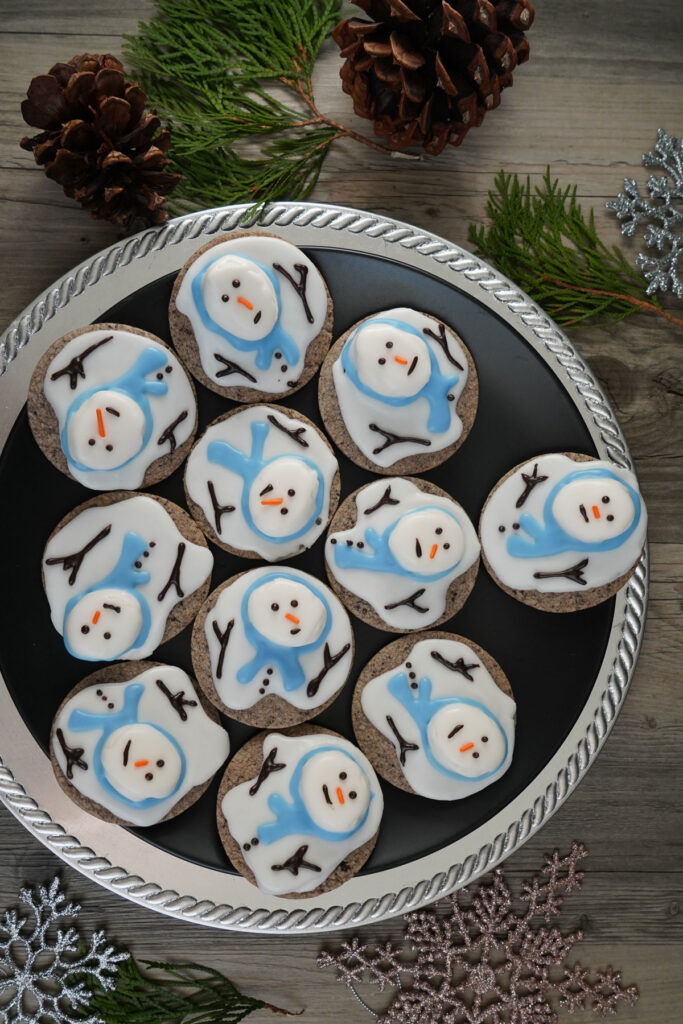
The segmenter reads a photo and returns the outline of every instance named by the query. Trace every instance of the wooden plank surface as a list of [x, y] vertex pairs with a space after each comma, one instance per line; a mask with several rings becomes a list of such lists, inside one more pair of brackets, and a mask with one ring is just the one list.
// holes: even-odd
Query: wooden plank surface
[[[640, 985], [641, 1003], [621, 1012], [622, 1020], [666, 1024], [681, 1019], [683, 937], [683, 757], [683, 711], [681, 615], [683, 600], [683, 375], [680, 332], [659, 320], [640, 316], [618, 327], [592, 328], [572, 336], [610, 396], [633, 451], [651, 516], [652, 587], [646, 636], [631, 692], [607, 745], [581, 786], [546, 826], [506, 863], [509, 877], [515, 884], [535, 869], [545, 851], [582, 839], [590, 850], [584, 890], [567, 900], [565, 928], [583, 926], [586, 938], [576, 955], [583, 963], [623, 968], [625, 980]], [[540, 2], [530, 38], [533, 59], [516, 74], [516, 86], [463, 146], [436, 159], [396, 160], [346, 142], [337, 146], [326, 163], [313, 198], [365, 208], [417, 224], [466, 245], [468, 222], [483, 219], [486, 191], [500, 166], [538, 179], [548, 163], [563, 183], [578, 182], [581, 200], [594, 205], [599, 230], [608, 242], [620, 240], [615, 220], [604, 211], [604, 201], [619, 192], [624, 177], [646, 178], [639, 156], [653, 145], [657, 127], [683, 133], [683, 8], [678, 0], [649, 4], [628, 0], [616, 5], [585, 0]], [[94, 223], [39, 172], [17, 143], [25, 131], [18, 108], [30, 78], [56, 61], [86, 50], [120, 52], [120, 37], [153, 9], [149, 0], [74, 2], [70, 0], [2, 0], [0, 87], [0, 326], [4, 326], [42, 289], [76, 263], [117, 238], [112, 227]], [[11, 902], [20, 884], [47, 879], [59, 869], [72, 897], [84, 901], [83, 923], [100, 927], [144, 957], [192, 958], [225, 970], [243, 989], [291, 1009], [305, 1008], [308, 1024], [344, 1018], [350, 1024], [369, 1018], [329, 973], [318, 972], [314, 960], [321, 945], [335, 946], [342, 937], [273, 937], [223, 934], [156, 915], [109, 894], [56, 859], [0, 807], [0, 908]], [[316, 94], [322, 110], [364, 132], [338, 85], [336, 47], [328, 43], [315, 73]], [[398, 939], [399, 920], [362, 929], [365, 937]]]

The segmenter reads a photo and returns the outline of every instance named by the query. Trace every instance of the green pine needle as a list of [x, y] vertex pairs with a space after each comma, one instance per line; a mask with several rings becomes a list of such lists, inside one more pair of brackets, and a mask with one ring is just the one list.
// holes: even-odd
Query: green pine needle
[[528, 177], [525, 184], [518, 177], [501, 171], [494, 180], [494, 189], [488, 192], [487, 212], [491, 222], [489, 226], [470, 224], [469, 240], [476, 248], [476, 253], [491, 262], [504, 274], [519, 285], [562, 326], [584, 326], [597, 321], [619, 321], [642, 310], [660, 312], [660, 303], [646, 297], [643, 277], [630, 264], [617, 246], [607, 247], [598, 237], [592, 209], [587, 220], [577, 200], [577, 186], [562, 188], [550, 175], [548, 166], [540, 185], [532, 188]]
[[161, 977], [142, 972], [137, 962], [132, 957], [119, 965], [115, 991], [105, 991], [97, 985], [88, 1007], [82, 1011], [84, 1017], [97, 1016], [106, 1024], [237, 1024], [255, 1010], [266, 1008], [278, 1013], [286, 1012], [257, 999], [251, 998], [239, 992], [229, 980], [219, 972], [194, 963], [173, 964], [143, 961], [145, 967], [150, 970], [161, 972]]
[[340, 16], [341, 0], [262, 0], [256, 5], [239, 0], [158, 0], [156, 13], [148, 23], [139, 23], [137, 35], [125, 37], [124, 57], [172, 133], [171, 170], [184, 175], [169, 204], [176, 211], [248, 201], [257, 207], [273, 199], [304, 199], [314, 187], [330, 145], [340, 132], [314, 110], [311, 82], [312, 70], [322, 43]]

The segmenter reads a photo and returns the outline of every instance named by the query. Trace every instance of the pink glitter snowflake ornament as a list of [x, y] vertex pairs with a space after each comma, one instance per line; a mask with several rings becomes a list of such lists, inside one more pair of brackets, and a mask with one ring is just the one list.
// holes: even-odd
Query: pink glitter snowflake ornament
[[446, 896], [447, 914], [429, 908], [404, 915], [406, 947], [396, 947], [389, 943], [372, 947], [354, 937], [334, 953], [323, 951], [318, 958], [318, 967], [337, 967], [338, 977], [359, 999], [355, 986], [365, 980], [382, 992], [389, 987], [398, 990], [388, 1009], [379, 1017], [383, 1024], [556, 1024], [559, 1014], [550, 1001], [556, 995], [560, 1007], [569, 1013], [589, 1009], [604, 1017], [616, 1013], [620, 1003], [634, 1004], [639, 995], [635, 986], [623, 987], [621, 973], [609, 967], [594, 973], [578, 964], [566, 967], [565, 962], [574, 945], [584, 937], [581, 929], [564, 935], [549, 922], [560, 914], [564, 896], [580, 888], [584, 873], [576, 869], [587, 854], [582, 844], [574, 842], [568, 855], [561, 858], [557, 850], [546, 860], [540, 874], [521, 886], [522, 909], [516, 910], [501, 868], [495, 870], [489, 884], [480, 884], [465, 907], [461, 902], [468, 890]]

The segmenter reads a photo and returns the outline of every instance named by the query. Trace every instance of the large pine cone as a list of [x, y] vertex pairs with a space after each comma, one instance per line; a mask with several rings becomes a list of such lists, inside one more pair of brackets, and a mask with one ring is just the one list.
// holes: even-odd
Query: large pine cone
[[529, 46], [524, 31], [533, 23], [534, 7], [526, 0], [354, 0], [374, 21], [351, 17], [339, 23], [332, 34], [346, 60], [340, 72], [344, 91], [352, 96], [355, 113], [374, 121], [375, 134], [384, 137], [391, 150], [421, 144], [431, 154], [439, 154], [447, 143], [458, 146], [469, 129], [482, 123], [485, 113], [499, 105], [502, 88], [512, 85], [512, 70], [529, 57]]
[[111, 220], [126, 232], [142, 227], [165, 222], [169, 216], [164, 199], [176, 186], [182, 176], [165, 171], [170, 138], [155, 112], [146, 110], [147, 98], [140, 86], [125, 80], [123, 66], [114, 56], [84, 54], [54, 65], [47, 74], [34, 77], [20, 109], [27, 124], [43, 130], [34, 137], [21, 139], [22, 148], [33, 151], [36, 163], [44, 167], [46, 175], [60, 184], [66, 194], [91, 211], [94, 217]]

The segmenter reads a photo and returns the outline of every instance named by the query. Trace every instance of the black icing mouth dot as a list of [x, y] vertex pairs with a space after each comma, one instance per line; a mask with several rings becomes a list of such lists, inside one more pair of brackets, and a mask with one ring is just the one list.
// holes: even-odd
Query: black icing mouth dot
[[409, 678], [411, 679], [415, 679], [416, 677], [416, 673], [412, 671], [410, 672], [409, 673]]
[[281, 359], [282, 357], [282, 353], [278, 351], [274, 353], [274, 357], [277, 359]]
[[332, 545], [336, 545], [337, 544], [337, 540], [336, 538], [332, 538], [331, 537], [330, 542]]
[[157, 760], [156, 765], [157, 767], [162, 768], [163, 768], [165, 763], [164, 761], [160, 759], [161, 760]]
[[411, 669], [412, 667], [412, 663], [410, 662], [406, 662], [406, 668]]
[[348, 795], [350, 800], [355, 800], [357, 797], [357, 793], [354, 791], [350, 791]]
[[89, 626], [85, 625], [81, 627], [81, 633], [84, 634], [88, 634], [89, 632]]
[[290, 630], [290, 634], [294, 636], [300, 633], [301, 632], [300, 628], [294, 628]]
[[252, 838], [251, 843], [252, 846], [256, 846], [259, 844], [259, 840], [257, 837], [253, 837], [255, 838]]
[[486, 736], [482, 736], [481, 738], [482, 742], [488, 742], [488, 737]]
[[478, 752], [474, 751], [472, 755], [475, 759], [480, 757], [478, 756], [480, 756]]
[[248, 842], [243, 845], [243, 849], [248, 852], [252, 846]]
[[418, 689], [418, 684], [414, 682], [410, 683], [411, 689], [415, 690]]
[[286, 373], [288, 369], [288, 365], [286, 364], [282, 364], [281, 367], [281, 371], [282, 373]]
[[154, 777], [152, 773], [149, 772], [145, 774], [145, 780], [148, 781], [152, 781]]
[[172, 366], [168, 365], [167, 365], [164, 372], [167, 374], [169, 374], [172, 372], [173, 368]]
[[449, 393], [447, 396], [447, 400], [451, 402], [454, 401], [455, 397], [454, 395]]
[[95, 443], [95, 439], [91, 438], [92, 439], [89, 439], [88, 443], [90, 446], [94, 446], [96, 442]]
[[221, 300], [225, 303], [229, 302], [229, 296], [228, 294], [224, 294], [221, 296]]
[[348, 540], [348, 538], [346, 542], [347, 546], [352, 547], [354, 542], [352, 540]]
[[614, 520], [614, 516], [610, 514], [606, 516], [607, 521], [611, 522]]
[[512, 528], [515, 530], [519, 530], [520, 528], [520, 524], [517, 522], [516, 522], [512, 524]]
[[156, 379], [159, 380], [163, 380], [163, 374], [160, 372], [159, 371], [156, 375]]
[[504, 525], [500, 525], [499, 528], [498, 527], [500, 533], [504, 533], [506, 528], [505, 527]]
[[379, 365], [383, 365], [386, 363], [386, 359], [382, 357], [378, 359], [378, 363]]
[[268, 675], [272, 675], [273, 673], [273, 669], [271, 668], [269, 668], [266, 670]]
[[103, 695], [101, 689], [97, 689], [96, 691], [96, 695], [101, 697]]
[[111, 452], [113, 450], [113, 446], [111, 444], [107, 444], [105, 447], [107, 451]]
[[360, 549], [364, 548], [364, 543], [363, 541], [359, 541], [356, 546]]
[[140, 561], [136, 561], [134, 564], [136, 568], [141, 568], [142, 566], [142, 562]]
[[150, 553], [149, 551], [144, 551], [143, 553], [143, 557], [148, 558]]
[[107, 640], [111, 639], [111, 633], [107, 632], [106, 631], [103, 635], [104, 639]]
[[153, 548], [156, 546], [156, 542], [152, 541], [150, 542], [149, 543], [149, 548]]
[[253, 322], [255, 325], [258, 324], [261, 318], [262, 314], [263, 313], [259, 310], [256, 314], [253, 319]]
[[280, 514], [283, 515], [289, 514], [288, 513], [289, 510], [286, 508], [281, 508], [280, 510]]

